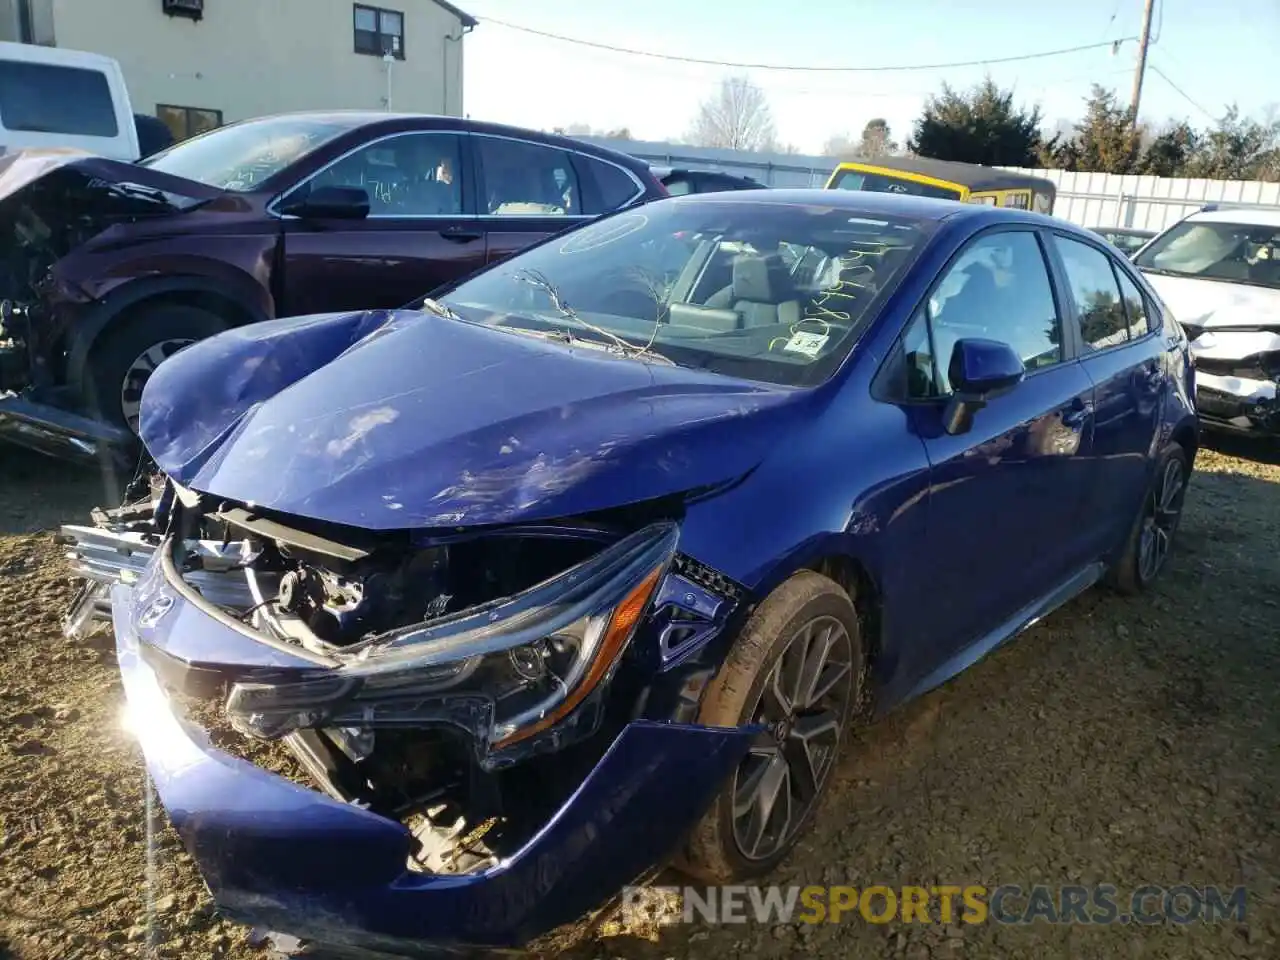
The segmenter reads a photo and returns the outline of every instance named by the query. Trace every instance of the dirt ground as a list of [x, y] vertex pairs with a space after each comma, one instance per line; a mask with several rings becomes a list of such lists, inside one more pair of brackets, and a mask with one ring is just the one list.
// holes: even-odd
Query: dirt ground
[[[864, 732], [848, 752], [815, 831], [773, 879], [780, 884], [1049, 884], [1110, 882], [1127, 891], [1144, 884], [1248, 885], [1246, 922], [1155, 927], [937, 926], [874, 925], [663, 927], [648, 939], [623, 935], [595, 938], [572, 950], [576, 957], [867, 957], [1184, 958], [1280, 956], [1280, 699], [1280, 455], [1234, 446], [1202, 453], [1172, 565], [1156, 591], [1136, 601], [1094, 590], [951, 683]], [[109, 639], [70, 644], [59, 634], [59, 616], [71, 593], [51, 530], [100, 500], [101, 483], [51, 462], [3, 449], [0, 465], [0, 959], [107, 957], [262, 958], [243, 931], [218, 918], [189, 860], [158, 812], [149, 818], [140, 757], [117, 723], [120, 698]]]

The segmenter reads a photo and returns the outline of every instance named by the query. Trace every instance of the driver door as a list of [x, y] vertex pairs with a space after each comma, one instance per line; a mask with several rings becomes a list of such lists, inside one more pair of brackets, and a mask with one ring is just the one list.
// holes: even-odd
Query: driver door
[[370, 196], [370, 215], [360, 221], [283, 217], [284, 268], [277, 309], [279, 316], [400, 306], [480, 268], [485, 263], [486, 235], [474, 211], [474, 185], [468, 180], [468, 135], [454, 132], [414, 132], [378, 139], [340, 158], [288, 192], [287, 197], [316, 186], [350, 186], [363, 188]]
[[[923, 662], [935, 666], [991, 631], [1074, 573], [1086, 560], [1088, 518], [1082, 515], [1088, 484], [1093, 431], [1093, 383], [1074, 356], [1074, 339], [1064, 335], [1065, 328], [1041, 240], [1033, 229], [984, 232], [966, 246], [943, 271], [931, 297], [918, 311], [904, 337], [909, 415], [930, 460], [928, 530], [918, 560], [922, 603], [915, 607], [913, 632], [930, 649]], [[955, 341], [977, 337], [1009, 343], [1027, 366], [1025, 381], [976, 412], [969, 430], [952, 436], [943, 429], [945, 405], [952, 393], [947, 370]]]

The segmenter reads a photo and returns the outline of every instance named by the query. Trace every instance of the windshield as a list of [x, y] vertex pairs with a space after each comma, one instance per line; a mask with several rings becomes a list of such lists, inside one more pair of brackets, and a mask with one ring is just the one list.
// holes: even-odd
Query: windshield
[[1135, 261], [1142, 269], [1175, 275], [1253, 284], [1280, 289], [1280, 227], [1221, 222], [1185, 221], [1176, 225], [1155, 240]]
[[850, 170], [844, 170], [839, 172], [836, 178], [830, 187], [834, 189], [888, 193], [956, 200], [961, 199], [961, 190], [917, 182], [904, 177]]
[[216, 129], [177, 144], [140, 162], [143, 166], [231, 191], [244, 192], [253, 190], [264, 181], [310, 153], [321, 145], [354, 128], [359, 122], [353, 119], [316, 118], [284, 116], [248, 121]]
[[779, 384], [812, 386], [829, 376], [852, 347], [933, 227], [932, 222], [898, 217], [859, 217], [847, 209], [745, 200], [735, 199], [672, 199], [601, 220], [525, 252], [463, 283], [440, 299], [443, 306], [465, 321], [593, 345], [640, 361], [670, 363]]

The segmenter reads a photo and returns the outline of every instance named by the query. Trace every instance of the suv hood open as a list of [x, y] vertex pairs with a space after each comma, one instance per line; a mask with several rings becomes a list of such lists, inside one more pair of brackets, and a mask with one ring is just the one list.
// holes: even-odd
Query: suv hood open
[[411, 310], [285, 319], [236, 330], [194, 345], [159, 366], [144, 394], [139, 432], [161, 470], [194, 490], [292, 515], [368, 529], [433, 528], [530, 522], [580, 514], [702, 488], [735, 479], [753, 468], [782, 438], [810, 392], [761, 384], [679, 367], [644, 363]]

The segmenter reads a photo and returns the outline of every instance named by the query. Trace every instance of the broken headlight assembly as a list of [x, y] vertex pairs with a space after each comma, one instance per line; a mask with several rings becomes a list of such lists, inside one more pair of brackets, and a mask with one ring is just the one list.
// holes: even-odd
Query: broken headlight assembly
[[226, 707], [229, 720], [241, 733], [266, 740], [313, 727], [370, 729], [440, 725], [456, 727], [473, 737], [482, 766], [500, 766], [509, 748], [554, 749], [595, 729], [604, 688], [644, 617], [677, 551], [678, 529], [674, 523], [658, 523], [633, 533], [579, 564], [512, 597], [502, 598], [449, 616], [370, 637], [333, 655], [339, 665], [274, 682], [239, 682], [232, 686]]

